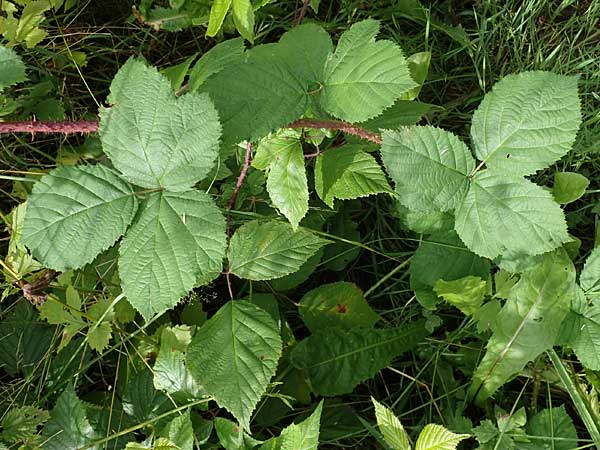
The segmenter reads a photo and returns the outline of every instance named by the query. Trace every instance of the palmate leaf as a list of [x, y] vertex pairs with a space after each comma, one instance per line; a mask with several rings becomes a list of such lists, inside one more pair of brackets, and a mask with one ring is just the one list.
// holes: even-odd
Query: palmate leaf
[[160, 192], [150, 194], [142, 206], [138, 219], [128, 232], [120, 246], [119, 270], [123, 291], [130, 303], [143, 315], [146, 320], [176, 305], [180, 298], [194, 287], [210, 281], [220, 274], [226, 243], [226, 224], [223, 216], [209, 196], [199, 191], [176, 192]]
[[491, 92], [486, 95], [473, 116], [471, 130], [472, 141], [477, 157], [486, 163], [487, 168], [513, 176], [532, 174], [558, 160], [570, 150], [581, 122], [580, 102], [577, 93], [578, 77], [560, 75], [548, 72], [534, 71], [507, 76], [495, 84]]
[[437, 424], [429, 424], [424, 427], [419, 436], [415, 445], [415, 450], [455, 450], [461, 441], [470, 437], [468, 434], [456, 434]]
[[397, 356], [411, 349], [427, 335], [423, 322], [415, 322], [398, 328], [383, 329], [357, 328], [350, 330], [332, 327], [320, 331], [301, 341], [294, 349], [291, 356], [292, 363], [296, 368], [308, 371], [312, 387], [315, 393], [326, 396], [334, 396], [352, 392], [356, 385], [372, 377], [380, 370], [388, 365]]
[[333, 208], [335, 198], [342, 199], [353, 199], [383, 192], [392, 192], [381, 168], [373, 156], [363, 151], [360, 146], [347, 145], [342, 147], [329, 150], [318, 156], [315, 167], [315, 188], [319, 196], [329, 207]]
[[398, 131], [387, 131], [383, 133], [382, 157], [389, 174], [396, 184], [395, 188], [401, 203], [412, 210], [433, 211], [431, 210], [446, 211], [453, 210], [466, 194], [469, 187], [469, 176], [475, 167], [475, 161], [466, 145], [453, 134], [437, 128], [428, 126], [417, 126], [402, 129]]
[[562, 211], [549, 192], [525, 179], [507, 174], [498, 174], [490, 170], [484, 170], [476, 175], [472, 181], [468, 194], [458, 206], [455, 213], [455, 230], [469, 249], [478, 254], [492, 259], [508, 251], [526, 255], [535, 255], [550, 251], [571, 240], [568, 235], [566, 222]]
[[485, 355], [474, 374], [472, 384], [469, 392], [478, 402], [489, 398], [498, 388], [521, 370], [530, 361], [536, 358], [539, 354], [553, 346], [558, 336], [561, 323], [566, 317], [575, 289], [575, 272], [572, 262], [563, 249], [545, 255], [541, 264], [522, 275], [519, 281], [510, 292], [507, 300], [492, 327], [493, 334], [488, 343]]
[[221, 128], [216, 110], [208, 96], [195, 93], [189, 93], [176, 98], [166, 77], [139, 59], [130, 58], [121, 68], [113, 80], [108, 101], [112, 107], [101, 109], [99, 130], [103, 149], [114, 165], [132, 184], [151, 189], [163, 188], [172, 191], [185, 191], [204, 178], [212, 169], [217, 158]]
[[126, 230], [133, 219], [137, 209], [137, 202], [131, 186], [105, 165], [94, 166], [59, 167], [43, 177], [35, 185], [27, 203], [25, 222], [22, 239], [36, 259], [40, 260], [47, 267], [60, 271], [72, 268], [79, 268], [90, 262], [102, 251], [110, 247]]
[[298, 270], [314, 254], [330, 241], [319, 237], [307, 230], [301, 229], [294, 231], [290, 224], [274, 221], [263, 222], [252, 221], [243, 225], [236, 231], [231, 239], [228, 252], [229, 268], [230, 272], [241, 278], [252, 280], [268, 280], [282, 277]]
[[265, 391], [270, 380], [275, 373], [282, 349], [282, 343], [279, 333], [279, 326], [266, 311], [257, 306], [245, 301], [230, 301], [224, 306], [196, 332], [188, 348], [187, 357], [188, 366], [192, 375], [217, 402], [220, 406], [226, 408], [240, 423], [245, 430], [249, 431], [249, 424], [252, 413]]
[[351, 122], [362, 122], [381, 114], [383, 110], [393, 105], [394, 101], [404, 93], [416, 86], [410, 75], [407, 62], [399, 46], [388, 40], [374, 41], [379, 31], [379, 21], [369, 19], [355, 24], [342, 34], [335, 51], [328, 59], [325, 66], [323, 89], [321, 96], [321, 105], [331, 114], [343, 120]]
[[27, 79], [25, 72], [25, 66], [22, 60], [13, 49], [0, 45], [0, 92], [2, 92], [5, 88], [24, 81]]
[[390, 445], [393, 450], [411, 450], [410, 440], [408, 435], [400, 421], [391, 410], [375, 400], [372, 396], [371, 400], [374, 406], [377, 423], [378, 427], [386, 442]]

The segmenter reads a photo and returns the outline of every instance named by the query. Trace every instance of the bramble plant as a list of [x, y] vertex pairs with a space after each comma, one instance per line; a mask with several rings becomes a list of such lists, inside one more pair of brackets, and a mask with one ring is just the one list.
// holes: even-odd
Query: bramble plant
[[[11, 217], [13, 231], [4, 270], [25, 291], [30, 274], [44, 267], [62, 291], [36, 297], [42, 322], [35, 321], [33, 307], [25, 302], [14, 309], [9, 331], [26, 349], [6, 366], [11, 373], [29, 373], [51, 347], [53, 326], [60, 326], [59, 363], [49, 368], [50, 378], [62, 390], [51, 413], [33, 407], [13, 408], [4, 417], [0, 439], [9, 444], [33, 442], [48, 448], [97, 448], [113, 439], [117, 448], [191, 449], [207, 442], [213, 427], [224, 449], [316, 450], [327, 401], [354, 391], [403, 354], [418, 347], [436, 328], [431, 316], [442, 301], [460, 310], [487, 344], [483, 356], [477, 360], [465, 400], [481, 403], [556, 344], [573, 349], [582, 365], [600, 371], [600, 251], [593, 250], [578, 278], [571, 254], [577, 240], [569, 234], [562, 205], [581, 197], [590, 182], [578, 173], [558, 173], [552, 190], [527, 179], [555, 163], [570, 151], [582, 121], [577, 77], [532, 70], [504, 77], [485, 96], [471, 119], [471, 148], [457, 135], [430, 125], [416, 125], [433, 106], [416, 100], [427, 73], [430, 54], [406, 56], [396, 42], [376, 39], [380, 23], [371, 19], [353, 24], [334, 44], [328, 32], [317, 24], [302, 24], [286, 32], [278, 42], [245, 48], [242, 39], [225, 40], [208, 51], [192, 66], [193, 59], [162, 73], [140, 58], [131, 57], [116, 73], [98, 122], [4, 124], [6, 131], [98, 132], [102, 153], [91, 164], [61, 165], [43, 175]], [[325, 283], [307, 291], [295, 306], [309, 334], [298, 342], [273, 293], [289, 291], [308, 279], [320, 263], [341, 271], [355, 257], [346, 246], [356, 240], [322, 230], [329, 214], [350, 200], [381, 194], [395, 202], [397, 219], [419, 235], [420, 244], [405, 271], [427, 320], [410, 318], [400, 324], [387, 322], [367, 301], [370, 293], [347, 281]], [[71, 382], [76, 358], [91, 362], [85, 344], [102, 356], [119, 330], [134, 322], [138, 312], [147, 324], [161, 324], [140, 353], [142, 362], [120, 391], [121, 423], [79, 399]], [[500, 412], [496, 424], [486, 420], [472, 432], [484, 450], [508, 439], [536, 449], [523, 430], [527, 420], [508, 423]], [[217, 34], [231, 6], [235, 26], [247, 40], [253, 40], [254, 18], [251, 2], [235, 1], [212, 3], [208, 35]], [[160, 18], [147, 0], [138, 7], [145, 21], [174, 30], [189, 26], [209, 6], [181, 1]], [[410, 437], [393, 411], [372, 399], [379, 431], [369, 432], [390, 449], [411, 450]], [[313, 396], [328, 398], [276, 435], [253, 436], [252, 424], [270, 414], [279, 419], [293, 408], [292, 403]], [[0, 47], [0, 93], [10, 99], [10, 88], [27, 80], [26, 67], [13, 49]], [[455, 434], [440, 424], [427, 424], [417, 438], [414, 449], [454, 449], [471, 434]], [[230, 297], [210, 318], [198, 316], [197, 290], [223, 275]], [[565, 409], [551, 407], [533, 416], [527, 433], [543, 441], [556, 416], [564, 423], [564, 439], [578, 440]], [[221, 416], [209, 421], [190, 412], [213, 401], [237, 421]], [[172, 323], [163, 316], [185, 298], [183, 323]], [[82, 286], [95, 285], [99, 276], [103, 295], [90, 303]], [[34, 322], [43, 326], [27, 338], [26, 327]], [[183, 22], [171, 22], [170, 15], [185, 11]], [[144, 429], [145, 440], [140, 444], [132, 433]], [[269, 201], [254, 202], [255, 196], [266, 191]]]

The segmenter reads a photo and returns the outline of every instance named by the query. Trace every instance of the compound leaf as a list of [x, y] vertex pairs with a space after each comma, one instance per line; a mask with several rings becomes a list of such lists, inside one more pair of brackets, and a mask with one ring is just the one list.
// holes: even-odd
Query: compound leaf
[[510, 292], [507, 300], [492, 327], [493, 334], [488, 343], [487, 350], [474, 375], [469, 395], [476, 396], [476, 401], [482, 401], [488, 398], [503, 384], [544, 351], [552, 347], [557, 339], [561, 323], [566, 317], [575, 289], [575, 271], [572, 263], [565, 251], [561, 249], [545, 255], [541, 264], [524, 274]]
[[322, 247], [329, 242], [304, 229], [293, 230], [290, 224], [274, 221], [264, 222], [252, 221], [243, 225], [236, 231], [231, 239], [228, 254], [230, 272], [241, 278], [253, 280], [266, 280], [279, 278], [299, 270], [304, 263]]
[[333, 208], [334, 198], [341, 199], [353, 199], [383, 192], [392, 192], [381, 168], [373, 156], [363, 151], [360, 146], [347, 145], [342, 147], [329, 150], [318, 156], [315, 167], [315, 188], [319, 196], [329, 207]]
[[266, 311], [257, 306], [245, 301], [230, 301], [223, 307], [196, 332], [188, 348], [187, 358], [188, 366], [192, 375], [217, 402], [220, 406], [226, 408], [241, 424], [244, 429], [249, 431], [249, 424], [252, 413], [265, 391], [270, 380], [275, 373], [282, 349], [282, 343], [279, 333], [279, 326]]
[[431, 126], [416, 126], [402, 129], [398, 131], [385, 131], [383, 135], [382, 156], [388, 172], [395, 183], [400, 202], [412, 210], [426, 210], [449, 211], [457, 207], [469, 188], [469, 176], [475, 167], [475, 162], [468, 148], [452, 133]]
[[143, 315], [146, 320], [176, 305], [180, 298], [196, 286], [207, 283], [219, 275], [225, 251], [226, 239], [226, 227], [224, 217], [207, 194], [197, 191], [173, 193], [169, 192], [151, 193], [142, 207], [138, 219], [128, 232], [120, 246], [119, 270], [123, 291], [131, 304]]
[[393, 450], [411, 450], [410, 440], [408, 434], [405, 430], [400, 421], [392, 411], [371, 397], [371, 400], [374, 406], [377, 425], [385, 440]]
[[13, 49], [0, 45], [0, 93], [6, 88], [18, 83], [25, 81], [27, 78], [25, 72], [25, 66], [22, 60]]
[[162, 188], [173, 191], [185, 191], [208, 175], [217, 159], [221, 129], [217, 112], [208, 96], [196, 93], [187, 93], [176, 99], [168, 79], [139, 59], [130, 58], [116, 75], [112, 83], [108, 102], [113, 106], [101, 109], [99, 130], [103, 149], [114, 165], [132, 184], [151, 189]]
[[296, 368], [306, 370], [309, 375], [313, 391], [318, 394], [326, 396], [334, 396], [352, 392], [356, 385], [372, 377], [380, 370], [388, 365], [397, 356], [411, 349], [427, 335], [423, 322], [415, 322], [401, 327], [386, 329], [356, 328], [349, 330], [333, 327], [321, 330], [300, 342], [294, 349], [291, 356], [292, 363]]
[[368, 19], [353, 25], [341, 35], [336, 49], [327, 60], [325, 67], [323, 90], [321, 96], [321, 104], [331, 114], [343, 120], [351, 122], [362, 122], [379, 115], [404, 93], [416, 86], [410, 75], [407, 62], [400, 47], [393, 42], [385, 40], [374, 41], [379, 31], [379, 21]]
[[37, 183], [28, 199], [22, 240], [28, 246], [35, 258], [43, 262], [45, 266], [60, 271], [72, 268], [79, 268], [92, 261], [99, 253], [113, 245], [118, 238], [124, 233], [133, 219], [137, 209], [137, 201], [130, 185], [118, 176], [113, 170], [101, 165], [94, 166], [62, 166], [52, 171]]
[[560, 75], [548, 72], [533, 71], [507, 76], [497, 83], [485, 97], [473, 116], [471, 130], [473, 144], [477, 157], [484, 162], [488, 168], [505, 173], [511, 176], [532, 174], [558, 160], [570, 150], [581, 122], [580, 102], [577, 91], [578, 77]]
[[497, 174], [488, 169], [477, 174], [472, 181], [468, 194], [456, 210], [455, 230], [468, 248], [478, 254], [492, 259], [508, 251], [530, 255], [535, 255], [550, 251], [571, 240], [568, 235], [567, 228], [563, 212], [550, 193], [542, 188], [523, 178], [506, 174]]
[[415, 450], [455, 450], [461, 441], [470, 437], [468, 434], [456, 434], [437, 424], [429, 424], [424, 427], [419, 436], [415, 445]]

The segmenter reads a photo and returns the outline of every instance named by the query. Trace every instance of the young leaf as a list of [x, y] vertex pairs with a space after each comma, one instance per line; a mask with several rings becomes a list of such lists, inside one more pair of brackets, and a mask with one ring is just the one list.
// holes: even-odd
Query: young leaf
[[391, 410], [375, 400], [372, 396], [371, 400], [374, 405], [376, 418], [378, 427], [386, 442], [390, 445], [393, 450], [411, 450], [410, 440], [408, 434], [405, 430], [400, 421]]
[[493, 334], [488, 343], [487, 350], [474, 375], [469, 395], [476, 396], [476, 401], [482, 401], [490, 397], [498, 388], [521, 370], [528, 362], [533, 360], [541, 353], [554, 345], [562, 322], [566, 316], [575, 287], [575, 272], [572, 262], [563, 249], [544, 255], [543, 262], [534, 269], [523, 274], [519, 281], [511, 291], [508, 298], [492, 328]]
[[9, 443], [16, 443], [20, 441], [26, 440], [37, 433], [37, 427], [45, 423], [49, 417], [48, 412], [35, 407], [26, 405], [21, 407], [12, 408], [6, 412], [2, 420], [1, 425], [3, 430], [0, 433], [0, 439]]
[[578, 77], [560, 75], [548, 72], [533, 71], [507, 76], [495, 84], [491, 92], [487, 93], [480, 105], [473, 115], [471, 133], [474, 149], [479, 160], [485, 161], [486, 167], [497, 173], [501, 172], [511, 176], [532, 174], [558, 160], [570, 150], [581, 122], [580, 103], [577, 92]]
[[0, 93], [6, 88], [18, 83], [25, 81], [27, 77], [25, 73], [25, 66], [22, 60], [13, 49], [0, 45]]
[[293, 230], [290, 224], [274, 221], [265, 222], [251, 221], [238, 228], [231, 239], [228, 254], [230, 272], [241, 278], [253, 280], [266, 280], [278, 278], [296, 271], [314, 254], [322, 247], [329, 242], [304, 229]]
[[307, 214], [309, 196], [303, 150], [300, 142], [297, 140], [295, 145], [287, 145], [281, 148], [281, 150], [273, 159], [269, 167], [266, 186], [270, 197], [277, 209], [288, 219], [294, 230], [297, 230], [299, 222]]
[[196, 91], [207, 79], [230, 65], [235, 64], [242, 60], [244, 49], [244, 43], [242, 38], [237, 38], [224, 41], [218, 44], [212, 48], [201, 57], [191, 70], [189, 76], [189, 90], [192, 92]]
[[451, 432], [442, 426], [437, 424], [428, 424], [422, 430], [418, 438], [415, 446], [415, 450], [455, 450], [461, 441], [470, 437], [468, 434], [456, 434]]
[[233, 20], [236, 28], [242, 37], [243, 37], [252, 43], [254, 42], [254, 22], [255, 22], [253, 6], [249, 0], [233, 0], [232, 6]]
[[343, 200], [369, 196], [369, 195], [391, 191], [385, 175], [374, 157], [362, 150], [360, 146], [347, 145], [342, 147], [329, 150], [318, 156], [314, 170], [315, 176], [315, 188], [319, 196], [329, 207], [333, 208], [335, 198]]
[[556, 202], [560, 204], [565, 204], [573, 202], [583, 196], [590, 182], [586, 177], [580, 174], [572, 172], [557, 172], [554, 176], [553, 195]]
[[215, 36], [220, 29], [227, 14], [231, 6], [232, 0], [215, 0], [212, 5], [210, 12], [208, 27], [206, 33], [207, 36], [211, 37]]
[[595, 247], [588, 257], [581, 273], [579, 282], [586, 295], [591, 298], [595, 298], [600, 295], [600, 247]]
[[163, 192], [150, 194], [136, 222], [128, 232], [120, 247], [119, 270], [123, 291], [131, 304], [143, 315], [146, 320], [176, 305], [180, 298], [189, 292], [192, 288], [211, 281], [220, 273], [226, 245], [226, 227], [224, 217], [207, 194], [197, 191], [175, 193]]
[[351, 122], [362, 122], [381, 114], [383, 110], [393, 105], [394, 101], [410, 89], [416, 86], [409, 73], [408, 65], [400, 47], [391, 41], [381, 40], [376, 42], [375, 38], [379, 31], [379, 21], [368, 19], [353, 25], [341, 35], [336, 49], [326, 61], [323, 89], [321, 96], [321, 104], [331, 114], [343, 120]]
[[564, 404], [559, 407], [549, 408], [541, 411], [531, 418], [526, 424], [527, 435], [531, 437], [529, 442], [520, 443], [520, 447], [524, 450], [539, 450], [548, 448], [554, 450], [571, 450], [578, 447], [578, 436], [573, 421], [566, 411]]
[[139, 59], [130, 58], [120, 69], [113, 80], [108, 101], [112, 107], [101, 109], [99, 130], [103, 149], [114, 165], [133, 184], [150, 189], [162, 188], [173, 191], [185, 191], [204, 178], [214, 166], [218, 153], [221, 128], [217, 112], [208, 96], [190, 92], [176, 99], [168, 79]]
[[45, 21], [44, 12], [48, 11], [51, 7], [50, 2], [43, 0], [29, 0], [25, 2], [20, 0], [16, 2], [25, 5], [21, 12], [20, 18], [15, 18], [14, 13], [17, 9], [10, 1], [4, 0], [1, 8], [7, 13], [7, 17], [0, 17], [0, 33], [12, 44], [25, 42], [28, 48], [33, 48], [47, 36], [47, 32], [39, 26]]
[[297, 424], [292, 424], [285, 428], [278, 439], [280, 444], [279, 450], [317, 450], [319, 442], [320, 425], [323, 403], [322, 399], [310, 416], [303, 421]]
[[278, 361], [281, 355], [282, 345], [278, 326], [268, 313], [259, 307], [245, 301], [230, 301], [223, 307], [196, 332], [188, 348], [187, 361], [191, 374], [216, 401], [222, 407], [226, 408], [241, 424], [244, 429], [248, 431], [252, 413], [265, 391], [270, 380], [276, 372]]
[[390, 364], [395, 357], [411, 349], [428, 334], [424, 327], [422, 322], [415, 322], [398, 328], [382, 329], [355, 328], [351, 330], [346, 330], [339, 328], [329, 328], [321, 330], [300, 342], [294, 349], [291, 356], [292, 363], [296, 368], [307, 370], [315, 393], [326, 396], [334, 396], [352, 392], [356, 385], [372, 377], [380, 370]]
[[433, 288], [437, 295], [460, 310], [466, 315], [472, 315], [481, 307], [487, 290], [487, 282], [479, 277], [473, 276], [469, 276], [451, 281], [445, 281], [441, 279], [437, 281]]
[[485, 170], [477, 174], [472, 181], [468, 194], [458, 206], [455, 217], [455, 230], [468, 248], [477, 254], [492, 259], [508, 251], [530, 255], [535, 255], [550, 251], [569, 241], [564, 214], [549, 192], [525, 179], [507, 174], [497, 174], [490, 170]]
[[468, 177], [475, 167], [475, 162], [468, 148], [452, 133], [431, 126], [417, 126], [402, 129], [398, 131], [385, 131], [383, 135], [382, 156], [389, 174], [396, 184], [396, 191], [399, 195], [400, 202], [412, 210], [429, 210], [447, 211], [455, 209], [467, 192], [469, 185]]
[[43, 429], [43, 436], [47, 439], [44, 443], [44, 449], [55, 450], [76, 449], [87, 446], [95, 439], [99, 437], [90, 424], [86, 416], [86, 412], [83, 404], [77, 397], [73, 386], [69, 385], [58, 399], [54, 408], [50, 414], [51, 417]]
[[130, 185], [120, 178], [113, 170], [101, 165], [72, 167], [66, 166], [59, 167], [40, 179], [29, 196], [22, 239], [34, 256], [48, 267], [60, 271], [72, 268], [79, 268], [92, 261], [99, 253], [113, 245], [118, 238], [124, 233], [134, 217], [137, 209], [137, 201]]
[[380, 318], [366, 301], [361, 290], [354, 283], [344, 282], [338, 282], [320, 286], [308, 292], [301, 300], [299, 304], [299, 311], [302, 319], [312, 333], [332, 327], [338, 327], [350, 330], [356, 327], [368, 328], [373, 326]]

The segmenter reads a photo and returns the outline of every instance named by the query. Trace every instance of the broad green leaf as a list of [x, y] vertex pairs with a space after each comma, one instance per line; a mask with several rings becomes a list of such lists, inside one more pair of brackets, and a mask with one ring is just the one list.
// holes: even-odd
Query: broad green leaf
[[470, 389], [470, 395], [475, 396], [477, 401], [482, 401], [488, 398], [503, 384], [524, 368], [528, 362], [534, 360], [539, 354], [553, 346], [558, 336], [561, 323], [566, 317], [575, 289], [575, 271], [571, 260], [562, 249], [545, 255], [543, 262], [534, 269], [523, 274], [510, 293], [492, 328], [493, 334], [486, 347], [486, 353], [473, 376], [473, 382]]
[[423, 234], [430, 234], [450, 231], [454, 229], [454, 218], [452, 214], [447, 212], [411, 210], [397, 201], [395, 207], [394, 213], [401, 221], [405, 228]]
[[422, 322], [415, 322], [398, 328], [382, 329], [357, 328], [350, 330], [331, 327], [320, 331], [301, 341], [294, 349], [291, 356], [293, 365], [308, 372], [313, 389], [315, 393], [326, 396], [334, 396], [352, 392], [356, 385], [372, 377], [383, 368], [389, 365], [394, 358], [416, 346], [427, 334]]
[[215, 36], [220, 29], [227, 14], [231, 6], [232, 0], [215, 0], [211, 7], [208, 26], [206, 33], [207, 36], [211, 37]]
[[468, 148], [452, 133], [431, 126], [417, 126], [402, 129], [398, 131], [387, 131], [383, 133], [382, 157], [389, 174], [396, 184], [395, 188], [401, 203], [412, 210], [447, 211], [455, 209], [466, 194], [469, 187], [469, 176], [475, 167], [475, 162]]
[[214, 166], [218, 153], [221, 130], [218, 114], [208, 96], [189, 92], [176, 99], [169, 80], [152, 67], [147, 66], [142, 60], [131, 58], [120, 69], [113, 80], [108, 101], [111, 107], [101, 109], [99, 131], [103, 149], [114, 165], [133, 184], [150, 189], [162, 188], [173, 191], [185, 191], [204, 178]]
[[190, 411], [188, 410], [181, 415], [176, 417], [168, 423], [166, 427], [161, 431], [160, 436], [167, 439], [177, 446], [178, 450], [193, 450], [194, 446], [194, 433], [190, 416]]
[[562, 204], [570, 203], [578, 199], [583, 196], [590, 182], [586, 177], [580, 174], [572, 172], [557, 172], [554, 176], [553, 195], [556, 202]]
[[321, 104], [331, 114], [343, 120], [351, 122], [362, 122], [381, 114], [385, 109], [393, 105], [394, 101], [416, 85], [410, 76], [407, 62], [400, 47], [393, 42], [385, 40], [374, 41], [379, 31], [379, 21], [368, 19], [353, 25], [341, 35], [336, 49], [327, 60], [325, 67], [323, 89], [321, 95]]
[[40, 260], [47, 267], [60, 271], [81, 267], [90, 262], [101, 252], [112, 246], [119, 237], [124, 233], [134, 217], [137, 209], [137, 201], [130, 185], [123, 180], [112, 170], [102, 165], [73, 167], [63, 166], [56, 168], [36, 183], [28, 200], [22, 239], [36, 259]]
[[46, 424], [43, 430], [43, 435], [46, 439], [43, 448], [50, 450], [75, 450], [87, 446], [96, 439], [100, 437], [93, 429], [87, 417], [84, 405], [77, 397], [73, 386], [69, 385], [58, 399], [54, 408], [50, 414], [50, 419]]
[[189, 90], [193, 92], [197, 90], [208, 78], [232, 64], [238, 63], [242, 59], [244, 51], [244, 43], [242, 38], [237, 38], [224, 41], [218, 44], [205, 53], [201, 57], [191, 70], [189, 76]]
[[317, 157], [315, 168], [315, 188], [319, 196], [329, 207], [333, 208], [335, 198], [343, 200], [369, 196], [369, 195], [391, 191], [385, 175], [374, 157], [362, 150], [360, 146], [345, 145], [339, 148], [328, 150]]
[[200, 388], [192, 377], [185, 363], [185, 353], [191, 341], [191, 327], [182, 325], [181, 326], [165, 327], [161, 333], [160, 346], [153, 369], [153, 383], [155, 388], [166, 392], [173, 395], [178, 395], [187, 399], [196, 398], [200, 392]]
[[288, 219], [294, 230], [296, 231], [301, 220], [307, 214], [309, 196], [305, 166], [304, 165], [304, 155], [300, 141], [294, 145], [287, 145], [281, 148], [281, 150], [273, 159], [269, 167], [266, 186], [270, 197], [276, 208]]
[[257, 148], [251, 163], [252, 167], [262, 170], [266, 170], [279, 158], [281, 154], [293, 152], [293, 149], [297, 148], [302, 149], [301, 134], [300, 130], [288, 129], [282, 129], [272, 133], [259, 141]]
[[393, 450], [411, 450], [410, 440], [408, 435], [400, 421], [395, 415], [392, 410], [386, 407], [371, 397], [371, 400], [374, 405], [376, 418], [378, 427], [385, 440]]
[[290, 290], [300, 285], [309, 279], [319, 265], [323, 257], [324, 252], [321, 248], [303, 264], [297, 271], [283, 277], [271, 280], [270, 283], [271, 287], [276, 291], [282, 292]]
[[437, 424], [429, 424], [424, 427], [419, 436], [415, 445], [415, 450], [455, 450], [461, 441], [470, 437], [468, 434], [456, 434]]
[[494, 86], [491, 92], [487, 93], [473, 116], [471, 128], [472, 141], [477, 157], [485, 163], [487, 168], [513, 176], [532, 174], [541, 169], [545, 168], [565, 155], [571, 149], [581, 122], [580, 102], [577, 91], [578, 76], [567, 76], [541, 71], [531, 71], [505, 77]]
[[362, 292], [355, 284], [347, 282], [337, 282], [320, 286], [308, 292], [301, 300], [299, 304], [299, 311], [302, 319], [312, 333], [332, 327], [338, 327], [350, 330], [356, 327], [372, 327], [381, 317], [371, 308], [365, 299]]
[[35, 407], [26, 405], [26, 406], [12, 408], [7, 411], [2, 419], [1, 425], [2, 427], [2, 432], [0, 432], [0, 440], [10, 443], [14, 443], [25, 440], [37, 433], [37, 427], [43, 424], [48, 420], [49, 416], [48, 412]]
[[240, 35], [252, 43], [254, 42], [254, 23], [255, 21], [253, 7], [250, 0], [233, 0], [232, 7], [232, 13], [234, 24]]
[[22, 60], [13, 49], [0, 45], [0, 93], [6, 88], [18, 83], [25, 81], [27, 77], [25, 73], [25, 66]]
[[323, 403], [322, 399], [310, 416], [303, 421], [297, 424], [291, 424], [283, 430], [278, 440], [280, 445], [277, 449], [284, 450], [317, 450], [319, 442], [320, 425]]
[[262, 222], [256, 221], [251, 221], [238, 228], [231, 239], [228, 254], [230, 272], [241, 278], [253, 280], [268, 280], [282, 277], [296, 271], [313, 255], [322, 247], [330, 242], [301, 227], [295, 232], [289, 224], [275, 221]]
[[494, 324], [499, 313], [502, 307], [500, 301], [496, 299], [492, 299], [479, 308], [473, 315], [473, 319], [477, 322], [477, 330], [479, 333], [483, 333], [491, 329]]
[[307, 83], [299, 79], [290, 71], [283, 49], [276, 44], [266, 44], [246, 52], [242, 61], [231, 64], [208, 79], [198, 90], [209, 94], [219, 113], [219, 118], [223, 127], [223, 145], [235, 144], [246, 139], [256, 140], [292, 122], [305, 113], [308, 104]]
[[473, 276], [469, 276], [451, 281], [445, 281], [441, 279], [437, 281], [433, 288], [437, 295], [460, 310], [466, 315], [473, 315], [482, 305], [487, 289], [487, 282], [479, 277]]
[[215, 426], [215, 429], [221, 445], [225, 450], [252, 450], [256, 445], [260, 444], [260, 441], [255, 440], [234, 422], [225, 418], [217, 417], [214, 422]]
[[588, 369], [595, 370], [600, 370], [600, 306], [595, 298], [590, 305], [581, 289], [577, 289], [571, 304], [571, 309], [563, 322], [560, 332], [560, 337], [564, 343], [572, 347], [581, 363]]
[[176, 305], [180, 299], [194, 287], [207, 283], [220, 274], [225, 250], [226, 238], [224, 217], [207, 194], [197, 191], [175, 193], [165, 192], [150, 194], [136, 222], [127, 233], [120, 247], [119, 270], [123, 291], [130, 303], [148, 320], [154, 315], [159, 314]]
[[166, 77], [170, 81], [172, 90], [176, 91], [180, 89], [184, 81], [190, 67], [192, 63], [196, 57], [196, 55], [192, 55], [179, 64], [171, 66], [161, 70], [160, 73]]
[[536, 255], [553, 250], [566, 242], [570, 241], [563, 212], [550, 193], [542, 188], [523, 178], [506, 174], [497, 174], [489, 169], [478, 173], [472, 181], [468, 194], [458, 206], [455, 215], [455, 230], [468, 248], [477, 254], [492, 259], [508, 251], [528, 255]]
[[401, 97], [406, 100], [414, 100], [418, 96], [427, 77], [431, 60], [431, 52], [420, 52], [410, 55], [407, 59], [410, 75], [417, 85]]
[[408, 126], [417, 124], [425, 114], [435, 107], [433, 105], [416, 101], [397, 100], [394, 105], [387, 109], [380, 115], [361, 124], [361, 128], [374, 131], [378, 131], [382, 129], [398, 129], [404, 126]]
[[187, 357], [188, 367], [194, 378], [219, 405], [227, 409], [241, 424], [244, 429], [249, 431], [249, 424], [252, 413], [265, 391], [269, 382], [275, 373], [282, 349], [282, 343], [279, 334], [279, 327], [268, 313], [259, 307], [245, 301], [231, 301], [224, 306], [196, 332], [188, 348]]
[[549, 408], [541, 411], [531, 418], [527, 423], [526, 427], [527, 435], [531, 436], [530, 441], [520, 444], [520, 448], [524, 450], [543, 450], [547, 449], [558, 450], [571, 450], [578, 447], [578, 436], [573, 421], [566, 411], [564, 404], [559, 407]]
[[127, 381], [123, 397], [123, 411], [133, 419], [137, 423], [142, 423], [148, 420], [151, 420], [170, 409], [172, 405], [166, 395], [160, 391], [156, 390], [153, 385], [153, 377], [150, 369], [145, 369]]
[[600, 295], [600, 247], [595, 247], [588, 257], [581, 273], [579, 282], [587, 297], [595, 298]]

